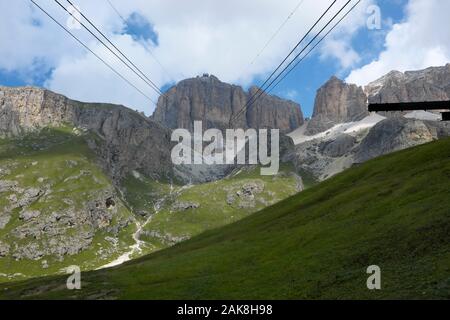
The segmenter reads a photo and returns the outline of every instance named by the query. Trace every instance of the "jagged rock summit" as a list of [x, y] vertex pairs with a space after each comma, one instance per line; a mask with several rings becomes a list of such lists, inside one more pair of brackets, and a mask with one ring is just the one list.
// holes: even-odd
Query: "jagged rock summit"
[[362, 88], [352, 84], [348, 84], [334, 76], [330, 80], [325, 83], [317, 92], [312, 119], [309, 122], [305, 133], [309, 135], [314, 135], [318, 133], [323, 132], [337, 124], [361, 120], [368, 115], [366, 102], [367, 98]]
[[[327, 130], [337, 124], [358, 121], [362, 119], [368, 115], [367, 107], [369, 103], [386, 103], [409, 102], [437, 101], [450, 100], [450, 63], [445, 66], [437, 67], [432, 67], [422, 70], [401, 72], [397, 71], [392, 71], [379, 79], [370, 83], [364, 88], [352, 84], [348, 84], [334, 76], [317, 91], [313, 115], [307, 126], [305, 133], [308, 135], [314, 135]], [[399, 113], [381, 113], [387, 117], [396, 116]]]
[[366, 86], [365, 90], [370, 103], [388, 103], [405, 102], [409, 101], [414, 102], [450, 100], [450, 63], [445, 66], [439, 67], [431, 67], [423, 70], [413, 71], [407, 71], [403, 73], [398, 71], [393, 71]]
[[16, 88], [0, 87], [0, 137], [13, 137], [21, 135], [48, 127], [54, 128], [67, 125], [94, 133], [99, 139], [89, 139], [90, 145], [101, 161], [102, 165], [112, 178], [117, 181], [133, 170], [140, 170], [149, 176], [162, 177], [171, 174], [170, 157], [170, 131], [159, 124], [132, 110], [125, 107], [111, 104], [85, 103], [71, 100], [62, 95], [44, 89], [32, 87], [20, 87]]
[[[257, 91], [257, 87], [253, 87], [246, 93], [242, 87], [225, 83], [214, 76], [206, 74], [200, 77], [183, 80], [169, 90], [166, 95], [160, 98], [156, 109], [152, 117], [156, 121], [171, 129], [182, 128], [193, 130], [193, 121], [198, 120], [203, 121], [204, 127], [223, 129], [228, 128], [230, 119], [240, 111]], [[289, 132], [301, 126], [304, 121], [300, 105], [291, 101], [284, 100], [275, 96], [263, 95], [238, 119], [233, 123], [233, 127], [240, 128], [277, 128], [284, 132]]]

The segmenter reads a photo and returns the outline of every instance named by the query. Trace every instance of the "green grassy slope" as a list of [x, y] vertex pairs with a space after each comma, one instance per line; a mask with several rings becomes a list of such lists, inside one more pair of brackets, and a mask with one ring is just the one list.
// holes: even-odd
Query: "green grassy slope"
[[[291, 167], [284, 166], [278, 175], [273, 177], [261, 177], [257, 169], [247, 170], [228, 178], [211, 183], [186, 187], [171, 184], [166, 181], [156, 181], [134, 171], [122, 182], [121, 191], [118, 195], [110, 180], [97, 164], [97, 159], [86, 143], [86, 138], [99, 139], [95, 135], [68, 127], [49, 128], [37, 133], [29, 134], [18, 138], [0, 139], [0, 283], [28, 278], [62, 273], [64, 268], [71, 265], [78, 265], [84, 270], [92, 270], [122, 258], [124, 254], [130, 253], [129, 257], [135, 258], [173, 245], [209, 229], [226, 225], [296, 193], [298, 180]], [[88, 250], [84, 250], [78, 254], [57, 256], [51, 254], [27, 256], [18, 259], [16, 252], [22, 248], [28, 252], [45, 250], [51, 241], [78, 243], [78, 238], [85, 228], [51, 220], [53, 215], [66, 216], [72, 212], [87, 212], [86, 203], [97, 199], [104, 192], [115, 193], [118, 212], [110, 224], [99, 229]], [[41, 189], [41, 195], [23, 207], [19, 206], [12, 208], [13, 204], [22, 199], [24, 192], [30, 189]], [[245, 197], [245, 206], [241, 207], [243, 201], [235, 194], [248, 184], [256, 184], [262, 188]], [[45, 220], [49, 228], [57, 224], [58, 232], [57, 236], [47, 236], [48, 232], [41, 232], [42, 228], [37, 226]], [[173, 210], [178, 203], [198, 203], [198, 208], [183, 210]], [[38, 211], [40, 215], [27, 221], [21, 218], [21, 213]], [[25, 236], [18, 235], [18, 230], [34, 228], [34, 232]], [[117, 234], [110, 231], [117, 226], [126, 223], [126, 227]], [[235, 196], [233, 203], [227, 204], [228, 194]], [[10, 250], [6, 255], [1, 251], [6, 245]], [[138, 229], [139, 246], [135, 247]], [[15, 184], [17, 188], [11, 188], [9, 184]]]
[[[297, 176], [292, 173], [292, 168], [285, 165], [276, 176], [261, 176], [258, 168], [248, 169], [221, 180], [203, 184], [181, 187], [175, 186], [171, 193], [143, 229], [140, 239], [145, 241], [157, 248], [164, 248], [208, 230], [226, 225], [239, 220], [270, 205], [274, 204], [296, 193]], [[190, 204], [198, 207], [186, 209], [177, 208], [184, 204]], [[243, 195], [245, 187], [250, 190], [248, 195]]]
[[[69, 211], [76, 212], [86, 210], [83, 206], [89, 201], [95, 200], [103, 192], [115, 192], [112, 183], [97, 164], [95, 156], [88, 147], [84, 137], [73, 134], [72, 127], [48, 129], [16, 139], [0, 139], [0, 182], [14, 181], [20, 191], [0, 190], [0, 217], [9, 216], [12, 199], [22, 199], [24, 190], [41, 188], [41, 195], [23, 206], [14, 207], [8, 222], [0, 231], [0, 241], [12, 248], [28, 247], [38, 250], [49, 246], [52, 241], [67, 242], [78, 241], [77, 234], [88, 229], [87, 226], [58, 224], [50, 218], [56, 214], [62, 216]], [[77, 254], [60, 257], [53, 255], [47, 255], [32, 259], [15, 257], [12, 253], [4, 257], [0, 256], [0, 283], [24, 278], [63, 273], [62, 269], [75, 264], [86, 270], [93, 269], [107, 263], [126, 251], [133, 241], [132, 235], [136, 228], [133, 215], [121, 201], [117, 200], [115, 213], [113, 219], [108, 225], [98, 229], [89, 248]], [[23, 237], [17, 236], [17, 230], [34, 228], [43, 220], [48, 220], [48, 228], [55, 224], [55, 236], [35, 229], [36, 235]], [[39, 211], [39, 216], [28, 221], [21, 219], [19, 214], [24, 211]], [[129, 225], [116, 234], [109, 230], [124, 221], [129, 221]]]
[[[450, 153], [450, 138], [369, 161], [363, 165], [351, 169], [319, 185], [230, 225], [206, 232], [188, 241], [112, 269], [82, 274], [83, 288], [79, 291], [69, 291], [64, 288], [65, 278], [60, 277], [36, 279], [21, 283], [4, 284], [0, 286], [0, 298], [160, 298], [169, 299], [222, 298], [226, 299], [241, 298], [287, 299], [308, 298], [450, 298]], [[366, 267], [374, 264], [381, 267], [382, 291], [369, 291], [366, 286]]]

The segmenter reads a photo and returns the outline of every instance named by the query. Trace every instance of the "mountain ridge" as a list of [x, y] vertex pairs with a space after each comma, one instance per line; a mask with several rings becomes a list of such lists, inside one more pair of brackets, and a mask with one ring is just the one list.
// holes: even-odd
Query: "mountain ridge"
[[[313, 188], [233, 224], [207, 232], [179, 245], [127, 263], [112, 269], [82, 273], [82, 290], [65, 290], [66, 277], [40, 278], [18, 283], [0, 284], [0, 297], [4, 299], [255, 299], [418, 299], [425, 297], [435, 299], [449, 299], [448, 273], [450, 224], [448, 205], [450, 139], [445, 139], [385, 156], [351, 169]], [[367, 290], [367, 267], [375, 264], [382, 269], [382, 290]]]
[[88, 141], [97, 154], [105, 170], [110, 173], [113, 180], [117, 181], [133, 170], [138, 169], [142, 170], [149, 175], [163, 178], [171, 175], [171, 167], [167, 165], [170, 160], [170, 153], [166, 146], [171, 144], [170, 139], [170, 131], [148, 118], [126, 107], [119, 105], [96, 103], [86, 103], [72, 100], [64, 96], [45, 89], [33, 87], [20, 87], [16, 88], [0, 87], [0, 135], [5, 137], [18, 136], [47, 127], [56, 127], [68, 124], [80, 129], [94, 131], [103, 141]]
[[[211, 128], [224, 129], [228, 128], [231, 119], [246, 106], [251, 97], [257, 93], [257, 87], [252, 87], [246, 92], [239, 86], [222, 82], [216, 77], [212, 75], [205, 75], [195, 78], [185, 79], [169, 89], [158, 101], [157, 107], [151, 118], [171, 129], [183, 128], [193, 131], [193, 121], [203, 121], [204, 128]], [[234, 121], [232, 128], [276, 128], [285, 133], [293, 130], [303, 124], [304, 120], [300, 104], [274, 96], [263, 94], [254, 104], [250, 106], [242, 116]]]
[[[368, 103], [386, 103], [432, 101], [450, 100], [450, 63], [444, 66], [427, 68], [422, 70], [408, 71], [404, 72], [392, 71], [363, 87], [346, 82], [333, 75], [317, 92], [314, 107], [313, 116], [307, 125], [306, 134], [313, 135], [323, 132], [340, 123], [351, 122], [360, 120], [369, 114], [367, 110]], [[387, 117], [396, 116], [402, 114], [397, 112], [388, 113], [380, 113]]]
[[[387, 119], [379, 115], [367, 115], [365, 96], [361, 88], [333, 77], [319, 91], [314, 120], [325, 119], [331, 123], [316, 122], [322, 127], [317, 135], [307, 136], [304, 131], [312, 122], [304, 123], [290, 134], [296, 145], [282, 133], [280, 142], [282, 170], [274, 177], [255, 176], [258, 167], [201, 168], [172, 166], [170, 158], [172, 129], [127, 107], [117, 105], [79, 102], [44, 89], [0, 87], [0, 201], [0, 263], [12, 264], [30, 260], [37, 275], [41, 269], [52, 272], [65, 261], [73, 261], [96, 252], [101, 259], [90, 256], [86, 265], [97, 267], [100, 262], [108, 266], [109, 258], [131, 258], [176, 244], [206, 230], [238, 220], [257, 210], [271, 205], [322, 180], [327, 180], [345, 170], [382, 155], [450, 136], [450, 125], [427, 115], [424, 119], [407, 118], [408, 115], [390, 115]], [[217, 113], [215, 103], [225, 96], [231, 99], [234, 89], [238, 98], [243, 92], [239, 87], [223, 83], [212, 75], [182, 82], [182, 98], [189, 90], [192, 81], [198, 87], [193, 91], [204, 90], [200, 100], [203, 108], [211, 109], [212, 113], [201, 113], [206, 127], [217, 126], [223, 129], [232, 113]], [[300, 107], [277, 97], [264, 97], [263, 103], [274, 101], [282, 105], [281, 110], [298, 110], [264, 124], [264, 118], [272, 115], [278, 104], [274, 105], [262, 114], [258, 106], [250, 118], [248, 113], [244, 125], [261, 121], [265, 128], [281, 123], [285, 129], [300, 125]], [[414, 73], [408, 86], [414, 87], [414, 79], [430, 78], [443, 79], [442, 88], [446, 87], [447, 73], [445, 69], [435, 77], [431, 68], [422, 77], [421, 72]], [[66, 246], [70, 241], [71, 228], [83, 230], [81, 221], [86, 221], [87, 232], [79, 232], [79, 246], [72, 250]], [[46, 238], [50, 232], [60, 236], [59, 242], [49, 244], [47, 249], [41, 246], [41, 238]], [[102, 242], [99, 250], [95, 252], [96, 239], [105, 232], [112, 242]], [[102, 181], [96, 193], [85, 189], [88, 184], [95, 185]], [[64, 195], [71, 189], [78, 205]], [[183, 124], [188, 130], [193, 118], [189, 116]], [[22, 243], [23, 249], [14, 245], [16, 237]], [[384, 78], [401, 77], [398, 73], [394, 72]], [[383, 80], [382, 88], [388, 88], [391, 82]], [[20, 258], [20, 262], [11, 262], [12, 256]], [[293, 114], [295, 120], [293, 124], [289, 120]], [[127, 251], [126, 244], [134, 241]], [[219, 106], [231, 107], [228, 102]], [[112, 182], [105, 180], [104, 173]], [[45, 231], [37, 230], [45, 226]], [[99, 172], [97, 165], [104, 171]]]

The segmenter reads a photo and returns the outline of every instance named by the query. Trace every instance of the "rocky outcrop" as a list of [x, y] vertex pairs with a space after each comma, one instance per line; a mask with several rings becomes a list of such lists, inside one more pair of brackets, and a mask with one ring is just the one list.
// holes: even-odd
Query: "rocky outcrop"
[[34, 219], [40, 216], [41, 212], [37, 210], [33, 210], [29, 211], [27, 210], [25, 211], [20, 213], [19, 218], [20, 220], [27, 221]]
[[256, 205], [256, 197], [264, 191], [265, 187], [265, 183], [260, 180], [255, 180], [246, 183], [242, 185], [235, 185], [228, 189], [227, 196], [226, 200], [228, 205], [233, 206], [237, 201], [237, 206], [242, 209], [254, 208]]
[[[367, 107], [367, 103], [386, 103], [409, 102], [435, 101], [450, 100], [450, 63], [442, 67], [433, 67], [423, 70], [402, 72], [396, 71], [391, 72], [379, 79], [367, 85], [364, 89], [352, 84], [348, 84], [337, 78], [333, 77], [318, 90], [316, 97], [313, 115], [307, 126], [305, 133], [311, 135], [326, 131], [335, 125], [341, 123], [356, 121], [360, 120], [368, 115]], [[380, 114], [389, 117], [395, 117], [400, 116], [405, 113], [393, 112]]]
[[170, 155], [170, 130], [164, 128], [160, 125], [140, 114], [124, 107], [115, 105], [84, 103], [71, 100], [61, 95], [42, 89], [29, 87], [19, 88], [12, 88], [0, 87], [0, 137], [18, 136], [47, 127], [72, 126], [91, 133], [95, 133], [96, 138], [86, 135], [92, 148], [101, 160], [106, 172], [116, 181], [132, 170], [139, 170], [151, 177], [163, 177], [171, 174]]
[[0, 243], [0, 257], [4, 257], [8, 255], [9, 254], [10, 246], [8, 244], [4, 243], [1, 240]]
[[[0, 181], [3, 186], [9, 185], [8, 189], [3, 188], [0, 195], [21, 191], [22, 195], [8, 198], [12, 206], [0, 213], [0, 217], [11, 217], [11, 209], [20, 209], [19, 218], [20, 224], [7, 233], [2, 240], [7, 240], [11, 243], [0, 242], [0, 257], [5, 257], [9, 255], [16, 260], [28, 259], [33, 260], [38, 260], [45, 256], [53, 256], [62, 261], [65, 256], [77, 254], [89, 248], [96, 234], [100, 230], [116, 236], [133, 221], [125, 219], [119, 215], [115, 200], [118, 196], [114, 189], [86, 193], [86, 203], [74, 203], [70, 200], [65, 203], [69, 205], [67, 209], [59, 211], [51, 211], [51, 207], [44, 207], [44, 212], [29, 209], [29, 205], [37, 200], [37, 196], [44, 193], [49, 200], [53, 195], [52, 193], [36, 189], [19, 189], [18, 184]], [[26, 202], [16, 200], [27, 198]], [[0, 229], [4, 228], [4, 224]]]
[[164, 233], [157, 231], [154, 230], [150, 231], [142, 231], [140, 235], [142, 237], [153, 238], [157, 239], [167, 246], [172, 246], [183, 241], [185, 241], [189, 239], [191, 237], [187, 236], [173, 236], [172, 234], [168, 233]]
[[366, 102], [367, 98], [362, 88], [352, 84], [348, 84], [334, 76], [317, 91], [314, 108], [313, 115], [307, 126], [306, 135], [313, 135], [327, 130], [337, 124], [361, 120], [368, 115], [367, 106]]
[[357, 138], [348, 134], [342, 134], [337, 137], [334, 140], [326, 141], [320, 144], [319, 149], [320, 152], [325, 155], [334, 158], [338, 158], [350, 153], [351, 149], [355, 146]]
[[423, 144], [441, 138], [450, 136], [450, 124], [445, 122], [425, 121], [397, 117], [395, 118], [389, 118], [381, 122], [374, 126], [363, 140], [359, 146], [354, 157], [354, 163], [361, 163], [376, 157], [391, 153], [396, 151]]
[[[194, 120], [203, 121], [204, 128], [213, 128], [224, 129], [229, 127], [230, 119], [240, 111], [257, 91], [257, 87], [253, 87], [246, 93], [241, 87], [221, 82], [215, 76], [203, 75], [205, 76], [185, 80], [168, 90], [165, 96], [161, 97], [152, 118], [167, 127], [172, 129], [183, 128], [193, 131]], [[284, 132], [290, 132], [303, 124], [303, 117], [300, 106], [293, 102], [284, 100], [274, 96], [263, 95], [239, 118], [233, 123], [232, 128], [277, 128]]]
[[182, 201], [177, 201], [179, 202], [175, 202], [172, 206], [172, 210], [176, 212], [181, 211], [185, 211], [191, 209], [196, 209], [200, 207], [200, 204], [196, 202], [192, 202], [186, 201], [188, 202]]
[[292, 162], [298, 171], [319, 181], [329, 178], [355, 165], [383, 155], [443, 138], [450, 137], [450, 123], [446, 122], [410, 119], [399, 116], [385, 119], [376, 123], [373, 127], [356, 130], [352, 130], [348, 133], [332, 133], [328, 135], [317, 136], [316, 138], [297, 144], [290, 152], [285, 155], [283, 160]]
[[385, 103], [408, 102], [438, 101], [445, 100], [450, 100], [450, 63], [442, 67], [433, 67], [417, 71], [408, 71], [404, 73], [397, 71], [393, 71], [381, 78], [369, 84], [365, 89], [370, 103]]

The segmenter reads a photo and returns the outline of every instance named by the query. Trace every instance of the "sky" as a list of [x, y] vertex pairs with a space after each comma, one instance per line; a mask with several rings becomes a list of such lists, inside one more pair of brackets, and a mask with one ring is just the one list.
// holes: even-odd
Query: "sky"
[[[242, 86], [261, 85], [332, 2], [332, 0], [183, 0], [70, 0], [74, 5], [87, 17], [150, 79], [164, 91], [183, 79], [208, 73], [217, 76], [220, 80]], [[271, 93], [300, 103], [306, 117], [312, 114], [316, 90], [334, 75], [348, 82], [363, 86], [393, 70], [407, 71], [450, 63], [450, 1], [434, 0], [362, 0], [355, 10], [305, 59]], [[72, 38], [28, 0], [0, 0], [0, 85], [13, 86], [30, 85], [44, 87], [74, 99], [89, 102], [107, 102], [121, 104], [149, 115], [153, 113], [159, 94], [127, 68], [53, 0], [34, 0], [141, 91], [143, 95], [118, 76]], [[296, 52], [301, 50], [348, 0], [338, 0]], [[66, 0], [58, 0], [68, 11], [75, 12]], [[351, 0], [346, 8], [350, 8], [358, 0]]]

